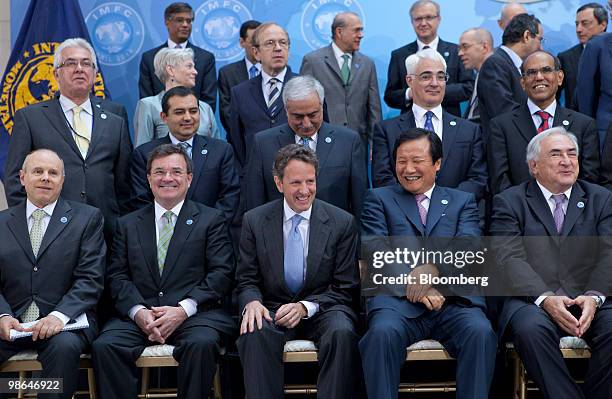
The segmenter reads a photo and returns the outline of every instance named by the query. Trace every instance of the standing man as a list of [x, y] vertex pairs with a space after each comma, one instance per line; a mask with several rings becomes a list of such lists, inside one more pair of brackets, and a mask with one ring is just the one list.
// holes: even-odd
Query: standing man
[[318, 396], [322, 398], [351, 399], [356, 398], [356, 378], [361, 374], [359, 369], [358, 340], [354, 325], [356, 318], [355, 307], [359, 294], [359, 278], [357, 262], [358, 238], [355, 220], [350, 214], [316, 198], [318, 160], [313, 151], [295, 144], [281, 148], [273, 165], [275, 184], [284, 197], [247, 212], [244, 217], [240, 248], [240, 263], [238, 267], [238, 296], [242, 319], [237, 345], [243, 368], [246, 394], [249, 399], [284, 399], [283, 347], [287, 340], [306, 339], [314, 341], [318, 349], [318, 361], [320, 368], [317, 384]]
[[244, 49], [245, 55], [244, 59], [231, 63], [220, 68], [218, 80], [219, 86], [219, 95], [220, 117], [223, 126], [226, 132], [229, 132], [230, 126], [230, 119], [231, 89], [238, 84], [255, 77], [258, 76], [261, 70], [261, 64], [256, 58], [252, 40], [255, 29], [262, 24], [258, 21], [250, 20], [243, 23], [240, 28], [240, 34], [239, 45]]
[[477, 94], [478, 78], [478, 73], [483, 63], [493, 52], [493, 39], [491, 33], [485, 29], [481, 28], [472, 28], [467, 30], [461, 35], [459, 43], [459, 50], [458, 54], [466, 70], [474, 70], [475, 74], [475, 78], [474, 89], [468, 106], [464, 114], [464, 118], [476, 123], [480, 123], [480, 117], [478, 107], [478, 98]]
[[168, 39], [165, 43], [142, 54], [140, 65], [139, 88], [140, 98], [153, 96], [165, 89], [164, 84], [155, 76], [154, 61], [156, 53], [163, 48], [193, 48], [195, 67], [197, 73], [195, 85], [193, 89], [199, 100], [206, 102], [214, 112], [216, 108], [216, 99], [217, 88], [215, 62], [213, 54], [188, 42], [191, 33], [194, 16], [192, 7], [184, 2], [176, 2], [169, 5], [164, 12], [164, 23], [168, 32]]
[[323, 104], [325, 96], [325, 90], [318, 81], [310, 76], [297, 76], [286, 84], [282, 96], [289, 123], [259, 133], [255, 136], [246, 172], [246, 209], [251, 209], [283, 196], [277, 189], [271, 168], [278, 150], [290, 144], [299, 144], [316, 152], [319, 163], [317, 179], [317, 194], [318, 198], [351, 213], [358, 219], [361, 213], [363, 198], [369, 184], [365, 164], [361, 162], [364, 158], [360, 137], [353, 130], [323, 122]]
[[556, 93], [564, 77], [559, 60], [548, 52], [537, 51], [526, 58], [521, 67], [522, 74], [521, 83], [528, 100], [515, 110], [492, 118], [490, 134], [490, 150], [491, 154], [489, 167], [492, 193], [495, 194], [503, 191], [509, 187], [530, 180], [531, 176], [525, 160], [526, 148], [533, 137], [553, 126], [560, 126], [574, 133], [581, 149], [578, 157], [580, 168], [580, 178], [599, 184], [600, 168], [599, 143], [595, 121], [590, 117], [560, 106], [556, 100]]
[[[0, 248], [0, 364], [22, 350], [35, 349], [42, 366], [42, 378], [63, 378], [63, 394], [42, 395], [48, 398], [72, 398], [77, 387], [80, 356], [97, 335], [96, 306], [103, 288], [106, 249], [103, 233], [103, 217], [99, 210], [84, 204], [65, 200], [59, 196], [64, 182], [64, 164], [56, 153], [50, 150], [40, 149], [31, 153], [25, 158], [20, 174], [20, 182], [24, 186], [27, 197], [20, 203], [0, 213], [0, 234], [2, 241]], [[85, 313], [90, 326], [84, 329], [69, 331], [61, 331], [68, 321], [76, 318]], [[32, 336], [10, 340], [10, 329], [32, 332]], [[26, 329], [19, 323], [37, 321], [33, 327]]]
[[370, 58], [359, 52], [360, 44], [363, 37], [363, 25], [358, 15], [351, 12], [344, 12], [336, 15], [331, 27], [332, 33], [332, 43], [328, 46], [305, 55], [303, 59], [300, 74], [313, 76], [322, 84], [327, 94], [327, 106], [330, 123], [352, 129], [360, 135], [362, 146], [364, 150], [366, 165], [370, 154], [369, 148], [372, 140], [374, 125], [381, 120], [381, 106], [375, 64]]
[[604, 7], [597, 3], [587, 3], [578, 8], [575, 21], [576, 33], [579, 43], [567, 50], [562, 52], [558, 55], [564, 75], [564, 81], [557, 95], [558, 100], [564, 90], [565, 98], [565, 107], [573, 110], [578, 111], [576, 91], [578, 68], [580, 57], [587, 42], [594, 36], [606, 31], [608, 20], [608, 16]]
[[509, 23], [515, 15], [522, 14], [526, 14], [527, 12], [523, 5], [521, 3], [513, 2], [509, 2], [503, 6], [500, 14], [500, 18], [498, 20], [498, 25], [503, 33]]
[[487, 178], [484, 147], [480, 126], [450, 114], [441, 105], [444, 98], [447, 78], [445, 59], [433, 49], [425, 49], [406, 58], [406, 80], [413, 94], [413, 104], [410, 111], [395, 118], [384, 121], [377, 125], [374, 134], [372, 174], [373, 186], [378, 187], [393, 185], [397, 183], [393, 152], [397, 138], [406, 130], [417, 127], [433, 131], [441, 138], [443, 146], [443, 154], [439, 173], [437, 175], [437, 184], [472, 193], [478, 201], [483, 197], [487, 182]]
[[58, 98], [31, 105], [17, 112], [7, 158], [5, 188], [9, 206], [14, 206], [22, 202], [26, 195], [19, 181], [19, 170], [27, 154], [37, 149], [46, 148], [56, 152], [62, 159], [65, 166], [66, 182], [62, 188], [62, 197], [68, 200], [86, 203], [100, 209], [104, 217], [106, 239], [110, 242], [116, 218], [129, 211], [129, 160], [132, 149], [127, 124], [124, 119], [93, 104], [90, 95], [97, 69], [95, 52], [89, 43], [80, 38], [65, 40], [56, 50], [54, 57], [54, 75], [58, 83], [61, 94]]
[[503, 113], [511, 111], [518, 107], [526, 101], [526, 96], [520, 82], [520, 67], [527, 56], [535, 51], [540, 50], [543, 39], [543, 28], [539, 20], [532, 15], [524, 14], [518, 14], [510, 22], [504, 31], [502, 39], [502, 44], [484, 63], [479, 72], [479, 83], [477, 91], [481, 121], [485, 137], [488, 137], [490, 119]]
[[216, 369], [222, 335], [236, 332], [230, 316], [221, 309], [220, 301], [230, 290], [235, 270], [232, 248], [223, 214], [219, 211], [186, 199], [187, 190], [193, 178], [192, 161], [181, 146], [165, 143], [150, 154], [147, 165], [147, 175], [155, 202], [118, 220], [113, 247], [112, 260], [108, 270], [107, 281], [113, 297], [117, 316], [109, 321], [93, 345], [94, 369], [100, 396], [106, 399], [136, 398], [138, 390], [138, 371], [135, 362], [147, 346], [167, 343], [175, 346], [173, 357], [178, 361], [178, 398], [200, 399], [208, 397]]
[[[610, 240], [612, 233], [612, 193], [603, 187], [578, 180], [579, 169], [577, 157], [579, 150], [575, 136], [559, 126], [536, 135], [528, 144], [526, 157], [533, 179], [505, 191], [495, 197], [491, 233], [495, 236], [496, 262], [500, 270], [505, 270], [506, 286], [514, 286], [516, 296], [508, 297], [500, 315], [499, 333], [512, 340], [529, 376], [533, 379], [545, 398], [580, 398], [599, 399], [610, 398], [612, 375], [612, 305], [606, 298], [612, 291], [612, 275], [609, 270], [612, 259]], [[590, 364], [581, 390], [570, 374], [559, 348], [560, 338], [568, 335], [584, 338], [591, 349]]]
[[400, 109], [401, 113], [407, 112], [410, 108], [413, 98], [412, 93], [406, 82], [406, 76], [405, 61], [407, 57], [421, 50], [430, 48], [436, 50], [443, 56], [448, 68], [448, 85], [444, 99], [444, 108], [450, 113], [456, 116], [460, 116], [460, 102], [469, 100], [473, 90], [474, 79], [470, 71], [465, 70], [458, 56], [458, 48], [456, 44], [446, 42], [440, 39], [437, 32], [441, 19], [440, 8], [439, 4], [431, 0], [418, 0], [412, 4], [410, 11], [411, 21], [418, 40], [393, 51], [388, 70], [388, 76], [384, 99], [389, 107]]

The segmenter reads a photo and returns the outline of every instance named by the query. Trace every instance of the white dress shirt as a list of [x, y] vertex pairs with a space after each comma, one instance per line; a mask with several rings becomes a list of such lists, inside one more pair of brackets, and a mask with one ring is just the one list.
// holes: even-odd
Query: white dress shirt
[[425, 196], [426, 197], [421, 203], [426, 210], [427, 211], [429, 211], [429, 207], [431, 202], [431, 198], [433, 191], [435, 187], [435, 183], [430, 189], [423, 193]]
[[[73, 108], [77, 106], [73, 101], [61, 94], [59, 98], [60, 105], [64, 114], [65, 118], [71, 129], [72, 135], [76, 141], [76, 135], [74, 125], [74, 121]], [[90, 137], [91, 137], [93, 141], [93, 112], [91, 102], [89, 96], [86, 101], [79, 105], [82, 109], [80, 116], [81, 119], [87, 127], [90, 133]]]
[[352, 54], [343, 52], [332, 40], [332, 48], [337, 62], [340, 70], [342, 70], [342, 67], [344, 63], [344, 60], [343, 55], [346, 54], [349, 56], [348, 61], [347, 59], [348, 63], [349, 70], [350, 70], [352, 63]]
[[177, 48], [177, 44], [181, 49], [185, 49], [187, 46], [188, 41], [187, 40], [181, 43], [176, 43], [174, 42], [170, 39], [168, 39], [167, 44], [168, 48], [173, 49]]
[[[310, 149], [316, 152], [316, 149], [318, 137], [318, 132], [314, 133], [309, 139], [308, 145]], [[295, 143], [299, 145], [303, 145], [301, 143], [302, 137], [296, 134], [295, 135]]]
[[[268, 82], [273, 78], [273, 76], [268, 75], [263, 69], [261, 69], [262, 83], [262, 92], [264, 93], [264, 97], [267, 103], [267, 100], [271, 91], [271, 88]], [[286, 66], [279, 74], [274, 77], [281, 82], [277, 83], [279, 90], [282, 90], [282, 88], [287, 70]]]
[[442, 141], [443, 135], [443, 110], [441, 105], [438, 106], [429, 110], [423, 108], [417, 104], [413, 104], [412, 109], [413, 114], [415, 119], [415, 123], [418, 128], [424, 128], [426, 118], [425, 114], [429, 111], [433, 112], [432, 123], [435, 132]]
[[537, 105], [535, 105], [528, 97], [527, 104], [529, 110], [536, 129], [540, 126], [543, 120], [540, 116], [535, 113], [539, 111], [544, 111], [550, 114], [551, 116], [549, 119], [549, 128], [552, 127], [557, 105], [556, 99], [548, 106], [544, 109], [540, 109]]

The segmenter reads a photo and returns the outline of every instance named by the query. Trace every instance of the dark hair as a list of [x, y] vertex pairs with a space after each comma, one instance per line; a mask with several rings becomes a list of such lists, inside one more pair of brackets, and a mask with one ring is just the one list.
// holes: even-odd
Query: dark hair
[[552, 57], [554, 63], [554, 67], [555, 71], [560, 71], [562, 68], [560, 60], [556, 56], [549, 52], [544, 50], [537, 50], [526, 57], [520, 67], [521, 75], [524, 75], [525, 71], [524, 66], [526, 62], [531, 56], [535, 54], [542, 53]]
[[152, 164], [155, 160], [176, 154], [182, 155], [186, 163], [187, 169], [187, 173], [191, 174], [193, 170], [193, 165], [191, 159], [185, 150], [181, 146], [173, 144], [162, 144], [154, 149], [149, 155], [146, 166], [147, 175], [150, 175], [151, 171]]
[[164, 19], [166, 20], [170, 20], [173, 15], [176, 14], [185, 12], [189, 12], [193, 15], [193, 10], [191, 6], [187, 3], [183, 2], [175, 2], [166, 7], [166, 8], [164, 12]]
[[524, 32], [527, 31], [534, 37], [539, 33], [539, 26], [542, 23], [533, 14], [519, 14], [514, 17], [511, 20], [508, 24], [503, 33], [502, 40], [502, 45], [509, 45], [518, 43], [522, 40]]
[[261, 22], [254, 20], [248, 20], [241, 25], [239, 35], [240, 33], [240, 38], [245, 39], [247, 38], [247, 31], [251, 29], [255, 29], [261, 25]]
[[331, 25], [331, 31], [332, 41], [335, 37], [335, 32], [337, 28], [342, 28], [346, 26], [348, 22], [348, 15], [352, 15], [357, 17], [359, 19], [359, 15], [353, 12], [342, 12], [337, 14], [336, 14]]
[[593, 9], [593, 13], [595, 18], [599, 24], [601, 24], [608, 21], [608, 14], [606, 9], [600, 4], [591, 2], [583, 5], [577, 9], [576, 13], [578, 13], [588, 9]]
[[420, 128], [412, 128], [400, 133], [400, 134], [395, 143], [393, 154], [394, 164], [396, 161], [398, 149], [403, 143], [420, 139], [425, 137], [428, 139], [430, 146], [430, 153], [432, 160], [432, 164], [441, 159], [443, 154], [442, 141], [435, 132]]
[[162, 107], [162, 112], [167, 115], [169, 110], [169, 99], [175, 96], [182, 97], [186, 97], [191, 95], [195, 97], [197, 101], [197, 97], [192, 89], [182, 86], [176, 86], [169, 90], [163, 95], [161, 103]]
[[278, 151], [276, 155], [272, 171], [273, 175], [282, 180], [285, 168], [291, 160], [298, 160], [312, 165], [315, 169], [315, 174], [318, 174], [318, 168], [319, 164], [318, 159], [314, 151], [301, 145], [295, 144], [289, 144]]

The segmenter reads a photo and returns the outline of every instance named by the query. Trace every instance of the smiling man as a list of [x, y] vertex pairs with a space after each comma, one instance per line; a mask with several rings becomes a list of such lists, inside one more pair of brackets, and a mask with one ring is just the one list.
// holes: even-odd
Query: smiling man
[[358, 337], [354, 327], [359, 289], [357, 231], [354, 216], [315, 197], [317, 193], [317, 175], [319, 162], [314, 151], [301, 145], [291, 144], [280, 149], [274, 161], [273, 171], [275, 185], [283, 197], [249, 211], [244, 216], [240, 246], [240, 261], [237, 272], [238, 280], [238, 296], [242, 320], [237, 344], [243, 368], [246, 393], [250, 399], [284, 399], [283, 347], [287, 340], [306, 339], [314, 341], [318, 347], [320, 371], [317, 383], [318, 396], [324, 398], [352, 399], [356, 397], [357, 384], [349, 382], [359, 375]]

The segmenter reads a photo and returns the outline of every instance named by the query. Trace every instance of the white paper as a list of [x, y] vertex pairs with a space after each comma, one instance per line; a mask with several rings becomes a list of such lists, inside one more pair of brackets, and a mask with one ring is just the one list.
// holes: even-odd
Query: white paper
[[[86, 314], [84, 313], [79, 316], [72, 322], [67, 323], [63, 328], [62, 331], [68, 331], [87, 328], [89, 327], [89, 325]], [[14, 340], [20, 338], [31, 336], [34, 334], [31, 332], [22, 332], [12, 329], [10, 331], [10, 340]], [[39, 320], [31, 322], [25, 323], [21, 323], [21, 327], [28, 328], [35, 325]]]

